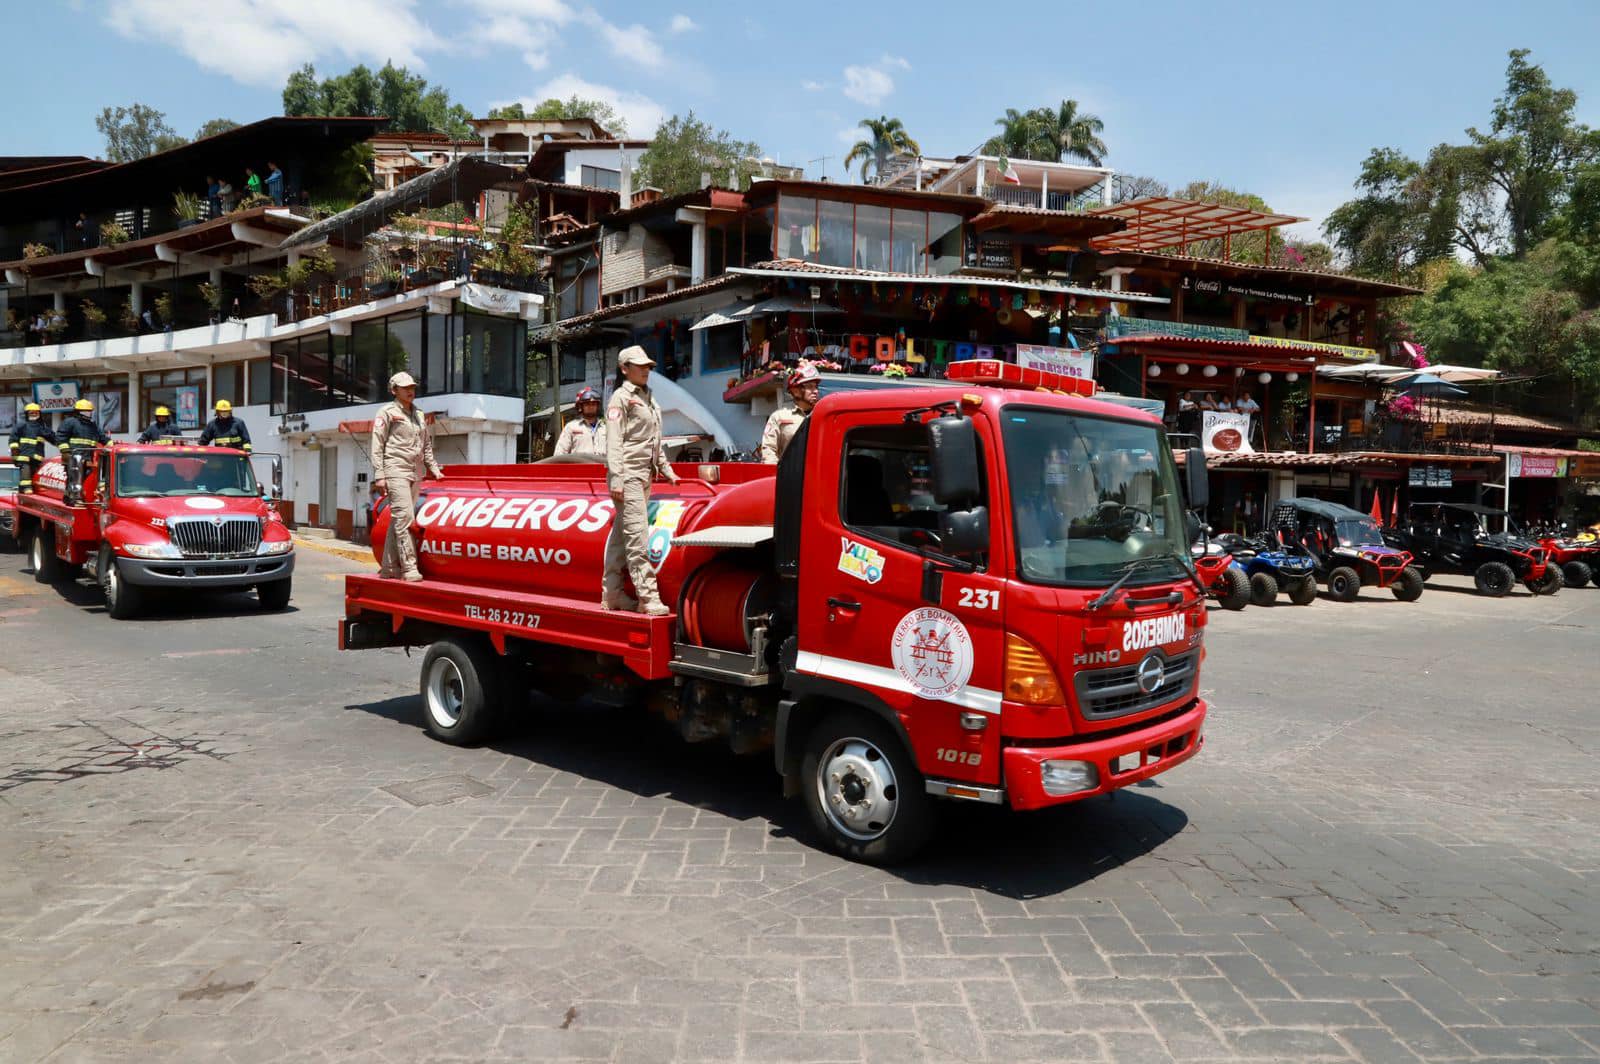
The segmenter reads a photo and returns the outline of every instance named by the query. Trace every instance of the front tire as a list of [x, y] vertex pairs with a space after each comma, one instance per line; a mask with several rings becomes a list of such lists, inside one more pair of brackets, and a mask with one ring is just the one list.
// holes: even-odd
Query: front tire
[[498, 722], [499, 711], [500, 663], [491, 649], [478, 641], [452, 636], [431, 645], [424, 656], [421, 671], [421, 685], [424, 725], [429, 734], [440, 741], [460, 746], [474, 745], [488, 737]]
[[292, 577], [256, 586], [258, 604], [263, 610], [278, 611], [288, 607], [292, 594]]
[[1425, 584], [1421, 573], [1408, 565], [1391, 585], [1390, 589], [1396, 599], [1401, 601], [1410, 602], [1418, 600], [1423, 592]]
[[1477, 569], [1474, 576], [1476, 590], [1481, 594], [1491, 597], [1502, 597], [1508, 594], [1516, 582], [1514, 573], [1509, 566], [1501, 562], [1486, 562]]
[[1330, 571], [1327, 583], [1329, 597], [1340, 602], [1351, 602], [1357, 598], [1361, 585], [1360, 577], [1354, 568], [1341, 566]]
[[1301, 606], [1309, 605], [1316, 599], [1318, 592], [1318, 586], [1314, 575], [1308, 575], [1292, 586], [1288, 593], [1290, 600], [1294, 605]]
[[1574, 560], [1566, 563], [1562, 568], [1562, 574], [1565, 586], [1577, 588], [1587, 586], [1593, 578], [1593, 570], [1589, 565], [1581, 561]]
[[1270, 574], [1263, 572], [1259, 572], [1250, 576], [1251, 602], [1257, 606], [1271, 606], [1275, 605], [1279, 590], [1277, 580]]
[[1559, 591], [1564, 585], [1564, 576], [1562, 568], [1554, 564], [1547, 564], [1543, 577], [1537, 580], [1525, 580], [1524, 584], [1533, 595], [1552, 595]]
[[144, 600], [142, 589], [127, 582], [121, 573], [114, 552], [104, 547], [99, 557], [96, 568], [108, 615], [117, 620], [126, 620], [135, 617], [142, 611]]
[[810, 820], [829, 848], [848, 858], [875, 865], [889, 865], [909, 858], [926, 843], [934, 827], [934, 810], [923, 777], [901, 739], [886, 723], [862, 711], [830, 713], [808, 736], [802, 763], [802, 792]]
[[1230, 567], [1225, 569], [1219, 578], [1215, 593], [1220, 605], [1227, 610], [1242, 610], [1251, 601], [1251, 585], [1249, 577], [1240, 569]]
[[54, 552], [53, 537], [50, 529], [40, 526], [35, 528], [30, 543], [30, 561], [36, 582], [48, 584], [57, 582], [61, 577], [61, 565]]

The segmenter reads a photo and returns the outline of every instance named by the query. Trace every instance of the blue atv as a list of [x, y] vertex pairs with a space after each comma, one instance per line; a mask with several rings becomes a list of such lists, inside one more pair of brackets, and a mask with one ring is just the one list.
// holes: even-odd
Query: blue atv
[[1249, 577], [1252, 603], [1259, 606], [1274, 605], [1281, 590], [1296, 605], [1309, 605], [1316, 599], [1318, 591], [1315, 573], [1316, 562], [1309, 552], [1297, 546], [1286, 546], [1269, 539], [1250, 539], [1233, 534], [1225, 534], [1217, 539]]

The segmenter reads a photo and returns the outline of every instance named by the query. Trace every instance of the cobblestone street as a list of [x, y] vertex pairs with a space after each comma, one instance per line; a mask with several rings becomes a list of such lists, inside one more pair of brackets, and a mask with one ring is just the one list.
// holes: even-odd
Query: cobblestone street
[[1600, 1060], [1600, 590], [1484, 600], [1461, 578], [1436, 578], [1416, 605], [1367, 588], [1360, 602], [1212, 613], [1203, 685], [1213, 708], [1201, 756], [1142, 787], [1039, 815], [957, 807], [920, 863], [887, 871], [846, 863], [812, 847], [800, 805], [783, 801], [769, 759], [676, 744], [648, 719], [592, 707], [531, 705], [521, 732], [478, 750], [434, 743], [418, 726], [417, 655], [336, 650], [343, 575], [361, 564], [302, 550], [293, 610], [262, 615], [245, 595], [174, 607], [138, 622], [110, 621], [92, 588], [36, 585], [20, 554], [0, 554], [0, 683], [6, 691], [0, 788], [0, 1061], [109, 1061], [1054, 1061], [1353, 1060]]

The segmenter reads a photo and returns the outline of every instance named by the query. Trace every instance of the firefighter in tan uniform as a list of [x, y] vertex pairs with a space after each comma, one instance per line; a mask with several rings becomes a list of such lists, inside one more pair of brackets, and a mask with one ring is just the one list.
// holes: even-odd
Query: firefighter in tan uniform
[[[647, 384], [654, 362], [640, 346], [630, 346], [619, 355], [619, 365], [626, 381], [615, 390], [607, 408], [606, 443], [607, 484], [616, 512], [605, 548], [601, 606], [613, 610], [636, 610], [654, 616], [672, 612], [659, 598], [655, 573], [648, 559], [648, 508], [651, 485], [657, 474], [675, 485], [680, 481], [668, 462], [662, 444], [662, 413]], [[638, 597], [637, 603], [624, 592], [624, 572], [632, 578]]]
[[600, 418], [600, 395], [593, 387], [585, 387], [576, 394], [575, 405], [580, 417], [564, 425], [556, 443], [554, 454], [558, 456], [573, 454], [594, 456], [603, 461], [606, 454], [606, 427]]
[[783, 452], [818, 401], [820, 386], [820, 373], [813, 364], [803, 363], [790, 374], [786, 386], [794, 403], [793, 407], [779, 408], [768, 418], [758, 452], [759, 461], [768, 464], [777, 464]]
[[423, 413], [415, 408], [416, 380], [404, 371], [392, 375], [389, 384], [395, 401], [381, 409], [373, 419], [370, 457], [375, 476], [374, 487], [389, 497], [390, 518], [379, 575], [388, 578], [400, 577], [408, 581], [421, 581], [423, 577], [418, 568], [415, 544], [411, 531], [415, 513], [417, 482], [423, 479], [440, 477], [443, 473], [435, 459], [430, 435]]

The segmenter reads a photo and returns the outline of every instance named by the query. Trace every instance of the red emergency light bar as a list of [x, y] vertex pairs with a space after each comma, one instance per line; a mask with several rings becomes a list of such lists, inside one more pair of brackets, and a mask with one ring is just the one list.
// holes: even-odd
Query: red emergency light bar
[[1024, 367], [998, 360], [974, 359], [951, 363], [946, 370], [946, 378], [953, 382], [1001, 387], [1029, 388], [1090, 397], [1096, 392], [1096, 384], [1089, 379]]

